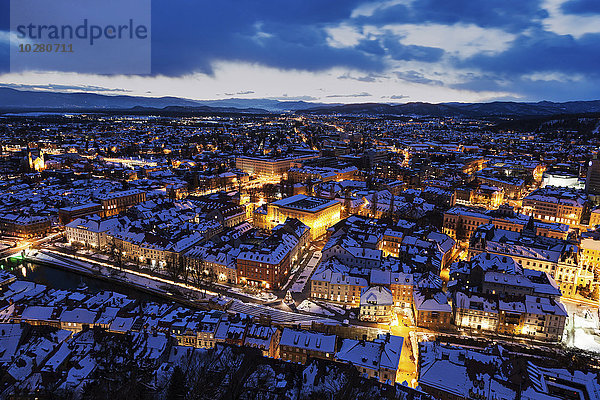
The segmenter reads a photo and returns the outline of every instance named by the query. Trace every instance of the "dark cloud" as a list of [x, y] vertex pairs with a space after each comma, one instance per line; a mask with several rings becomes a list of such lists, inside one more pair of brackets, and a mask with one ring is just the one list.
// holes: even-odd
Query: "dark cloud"
[[396, 99], [396, 100], [409, 98], [411, 96], [403, 95], [393, 95], [388, 98], [392, 99]]
[[[382, 0], [290, 0], [282, 4], [280, 0], [263, 0], [255, 2], [244, 0], [228, 0], [205, 2], [186, 0], [152, 0], [152, 67], [154, 75], [181, 76], [197, 72], [212, 74], [214, 63], [220, 61], [253, 63], [284, 70], [323, 71], [337, 66], [353, 71], [337, 77], [348, 80], [348, 92], [356, 91], [349, 80], [368, 83], [396, 77], [402, 81], [480, 91], [505, 91], [528, 97], [562, 99], [598, 97], [597, 90], [600, 79], [600, 34], [587, 34], [576, 38], [569, 35], [559, 35], [545, 30], [541, 21], [547, 14], [539, 0], [416, 0], [409, 3], [379, 8], [373, 15], [352, 17], [353, 10], [363, 3], [376, 3]], [[493, 28], [508, 32], [516, 38], [505, 51], [494, 54], [483, 51], [467, 58], [460, 58], [442, 48], [403, 44], [403, 37], [385, 29], [386, 24], [446, 25], [472, 24], [485, 29]], [[341, 25], [347, 26], [361, 33], [366, 33], [365, 25], [374, 27], [366, 38], [360, 38], [356, 45], [340, 48], [331, 46], [328, 30]], [[412, 61], [445, 66], [452, 72], [464, 70], [474, 71], [472, 75], [463, 77], [463, 84], [445, 85], [443, 76], [433, 78], [422, 73], [426, 68], [410, 66]], [[561, 6], [564, 13], [587, 15], [600, 14], [600, 0], [569, 0]], [[583, 76], [582, 81], [532, 81], [526, 75], [544, 72]], [[9, 24], [9, 0], [0, 0], [0, 31], [7, 31]], [[9, 47], [0, 41], [0, 73], [9, 71]], [[361, 97], [370, 95], [364, 92], [345, 95], [331, 95], [326, 97]], [[251, 94], [234, 88], [229, 96]], [[398, 71], [398, 65], [406, 65], [406, 71]], [[103, 90], [80, 87], [81, 90]], [[395, 69], [389, 72], [392, 62]]]
[[389, 54], [393, 59], [405, 61], [412, 60], [428, 62], [435, 62], [440, 60], [445, 51], [439, 48], [421, 46], [411, 45], [405, 45], [401, 44], [399, 38], [392, 36], [384, 38], [384, 43]]
[[399, 23], [408, 23], [471, 24], [489, 28], [493, 27], [511, 31], [519, 31], [530, 27], [539, 25], [539, 20], [549, 15], [541, 6], [541, 0], [488, 0], [484, 1], [462, 0], [421, 0], [412, 2], [408, 5], [401, 4], [379, 9], [371, 16], [358, 18], [364, 23], [388, 24]]
[[561, 8], [564, 13], [571, 14], [578, 14], [587, 15], [600, 14], [600, 1], [596, 0], [571, 0], [562, 4]]
[[333, 48], [328, 45], [326, 28], [348, 19], [353, 9], [359, 4], [358, 0], [324, 2], [317, 0], [293, 0], [285, 2], [285, 8], [279, 1], [271, 0], [252, 2], [241, 0], [229, 0], [210, 2], [195, 2], [187, 0], [160, 1], [154, 0], [152, 9], [153, 73], [177, 76], [193, 72], [212, 73], [211, 63], [221, 60], [251, 62], [278, 68], [316, 71], [338, 66], [342, 66], [371, 71], [383, 69], [384, 63], [374, 43], [364, 43], [364, 49], [352, 48]]
[[535, 72], [541, 72], [580, 73], [589, 76], [599, 76], [598, 64], [600, 66], [600, 34], [587, 34], [577, 39], [569, 35], [559, 35], [539, 30], [518, 36], [506, 51], [496, 54], [478, 54], [461, 61], [457, 61], [458, 66], [469, 68], [475, 67], [483, 71], [497, 73], [501, 77], [507, 78]]

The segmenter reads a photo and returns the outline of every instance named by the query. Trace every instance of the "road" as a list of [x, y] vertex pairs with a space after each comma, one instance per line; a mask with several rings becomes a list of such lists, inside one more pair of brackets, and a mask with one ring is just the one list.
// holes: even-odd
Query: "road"
[[63, 236], [65, 232], [59, 232], [40, 238], [34, 239], [32, 240], [22, 239], [17, 246], [5, 249], [0, 252], [0, 258], [4, 258], [12, 256], [26, 249], [44, 244]]

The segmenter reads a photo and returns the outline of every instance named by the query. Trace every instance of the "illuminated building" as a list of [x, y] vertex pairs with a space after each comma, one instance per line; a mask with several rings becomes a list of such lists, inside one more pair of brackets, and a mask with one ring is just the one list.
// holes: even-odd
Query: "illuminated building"
[[446, 295], [440, 291], [436, 292], [416, 290], [413, 293], [413, 310], [415, 317], [416, 326], [432, 329], [446, 329], [450, 327], [452, 308], [448, 303]]
[[280, 177], [284, 175], [292, 167], [301, 166], [303, 161], [309, 160], [318, 157], [318, 155], [300, 155], [283, 158], [277, 158], [255, 157], [244, 156], [236, 157], [236, 168], [241, 170], [253, 176]]
[[459, 327], [465, 327], [480, 330], [489, 330], [493, 331], [497, 330], [498, 324], [498, 308], [496, 302], [492, 301], [480, 296], [472, 295], [468, 295], [458, 291], [455, 298], [454, 317], [455, 325]]
[[304, 195], [296, 195], [280, 200], [276, 201], [267, 205], [267, 213], [266, 222], [268, 226], [263, 228], [271, 229], [277, 225], [283, 223], [289, 218], [295, 218], [299, 220], [310, 228], [311, 236], [313, 240], [325, 234], [327, 229], [340, 221], [341, 204], [334, 200], [323, 199]]
[[[515, 232], [522, 232], [524, 228], [529, 224], [530, 217], [520, 214], [515, 213], [510, 209], [501, 207], [498, 211], [484, 212], [474, 209], [458, 207], [454, 207], [444, 213], [443, 233], [444, 233], [457, 240], [468, 240], [472, 234], [479, 226], [491, 223], [497, 228]], [[562, 239], [566, 239], [568, 234], [568, 226], [564, 224], [538, 221], [533, 221], [533, 228], [536, 235], [553, 238]]]
[[4, 235], [22, 237], [33, 237], [47, 234], [51, 228], [51, 219], [46, 216], [25, 215], [13, 213], [4, 213], [0, 215], [0, 232]]
[[59, 222], [64, 225], [66, 225], [78, 218], [89, 216], [96, 214], [102, 215], [102, 206], [97, 203], [89, 202], [91, 203], [79, 204], [79, 205], [61, 208], [58, 210]]
[[597, 208], [593, 210], [590, 215], [590, 219], [589, 226], [592, 228], [597, 227], [595, 226], [600, 225], [600, 208]]
[[312, 298], [317, 299], [326, 300], [354, 307], [360, 306], [360, 298], [361, 290], [368, 286], [367, 279], [360, 277], [355, 277], [351, 276], [347, 273], [337, 271], [334, 267], [330, 267], [331, 261], [317, 268], [310, 281], [311, 289], [310, 293]]
[[466, 188], [459, 188], [455, 190], [452, 200], [454, 205], [475, 205], [482, 206], [488, 209], [497, 209], [504, 201], [504, 189], [483, 184], [476, 189]]
[[485, 184], [491, 186], [503, 189], [505, 198], [512, 199], [520, 199], [525, 188], [525, 181], [522, 179], [514, 177], [503, 177], [501, 178], [478, 175], [477, 179], [481, 184]]
[[600, 231], [591, 231], [582, 233], [581, 238], [580, 244], [581, 254], [581, 263], [583, 264], [584, 268], [587, 267], [589, 271], [593, 271], [597, 274], [600, 274]]
[[284, 285], [290, 272], [292, 263], [300, 257], [304, 248], [308, 246], [309, 228], [296, 220], [290, 220], [284, 225], [276, 228], [271, 236], [258, 245], [250, 248], [241, 249], [236, 261], [238, 281], [242, 284], [260, 287], [267, 289], [278, 289]]
[[553, 222], [563, 223], [569, 225], [579, 225], [582, 216], [588, 207], [588, 202], [586, 197], [583, 193], [565, 188], [545, 187], [545, 188], [534, 191], [523, 199], [523, 212], [537, 219]]
[[333, 181], [352, 180], [358, 170], [355, 166], [340, 169], [339, 168], [321, 167], [307, 167], [297, 168], [293, 167], [287, 172], [289, 180], [296, 183], [299, 182], [304, 182], [310, 179], [313, 180], [319, 180], [323, 182]]
[[484, 168], [487, 163], [487, 160], [477, 157], [473, 157], [471, 158], [467, 158], [464, 162], [464, 166], [463, 164], [462, 171], [463, 173], [468, 175], [472, 175], [476, 172], [480, 171]]
[[593, 272], [579, 262], [579, 248], [566, 240], [535, 236], [530, 229], [525, 229], [520, 233], [503, 230], [489, 224], [479, 227], [471, 239], [469, 247], [469, 258], [483, 252], [512, 257], [521, 267], [548, 273], [559, 285], [564, 296], [573, 297], [579, 287], [591, 288], [596, 282]]
[[284, 328], [279, 344], [280, 357], [282, 360], [295, 362], [303, 364], [310, 358], [317, 358], [329, 360], [333, 360], [336, 348], [337, 335], [325, 335], [325, 334], [289, 328]]
[[413, 275], [401, 272], [391, 273], [390, 287], [393, 297], [394, 306], [399, 307], [410, 307], [413, 302]]
[[390, 229], [386, 229], [381, 242], [380, 243], [379, 248], [382, 252], [383, 257], [386, 257], [390, 255], [394, 257], [399, 257], [400, 249], [403, 237], [403, 232]]
[[146, 192], [136, 189], [130, 190], [110, 193], [97, 196], [97, 200], [101, 203], [103, 216], [107, 217], [119, 214], [121, 212], [126, 210], [130, 207], [139, 203], [146, 201]]
[[387, 322], [390, 320], [393, 303], [393, 296], [390, 289], [380, 286], [374, 286], [361, 289], [360, 302], [360, 309], [359, 319], [364, 321], [383, 322]]

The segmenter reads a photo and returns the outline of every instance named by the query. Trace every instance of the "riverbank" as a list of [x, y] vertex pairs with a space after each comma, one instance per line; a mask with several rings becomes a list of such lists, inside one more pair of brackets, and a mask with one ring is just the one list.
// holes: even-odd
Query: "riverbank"
[[[329, 324], [340, 324], [338, 320], [304, 313], [292, 312], [274, 307], [267, 302], [261, 302], [251, 298], [245, 298], [237, 293], [229, 293], [225, 295], [196, 287], [182, 282], [175, 282], [166, 278], [157, 277], [140, 271], [121, 270], [107, 263], [78, 258], [75, 256], [63, 254], [54, 250], [45, 249], [26, 253], [23, 259], [51, 267], [62, 268], [86, 276], [105, 280], [134, 288], [196, 309], [217, 308], [227, 308], [231, 311], [256, 316], [267, 316], [274, 322], [293, 325], [309, 325], [313, 322], [317, 322]], [[282, 303], [280, 307], [286, 307]]]
[[118, 285], [122, 287], [131, 288], [164, 300], [175, 301], [192, 308], [205, 310], [210, 308], [208, 304], [211, 298], [217, 295], [216, 293], [204, 292], [201, 298], [194, 298], [193, 302], [190, 297], [186, 298], [184, 293], [178, 294], [179, 289], [173, 287], [169, 288], [169, 283], [159, 283], [151, 279], [138, 276], [137, 278], [132, 274], [125, 271], [114, 270], [101, 265], [70, 259], [40, 251], [28, 254], [23, 257], [23, 261], [27, 261], [52, 268], [57, 268], [98, 280]]

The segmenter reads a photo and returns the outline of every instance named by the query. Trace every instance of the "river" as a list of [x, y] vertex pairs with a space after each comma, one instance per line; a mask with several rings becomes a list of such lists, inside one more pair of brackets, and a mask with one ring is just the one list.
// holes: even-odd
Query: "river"
[[46, 285], [51, 288], [69, 290], [75, 290], [83, 284], [87, 286], [89, 292], [94, 293], [105, 291], [112, 291], [124, 294], [131, 298], [147, 301], [166, 302], [162, 298], [140, 291], [128, 286], [77, 274], [73, 272], [65, 270], [59, 267], [54, 268], [49, 266], [28, 262], [18, 261], [11, 261], [7, 263], [4, 259], [0, 267], [16, 276], [19, 279], [31, 281], [37, 283]]

